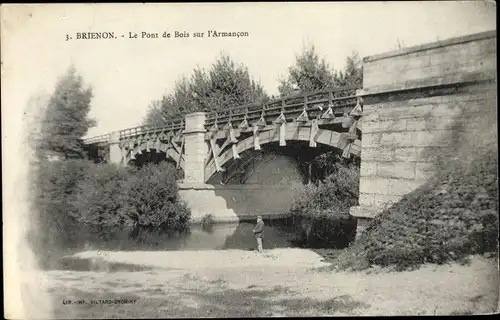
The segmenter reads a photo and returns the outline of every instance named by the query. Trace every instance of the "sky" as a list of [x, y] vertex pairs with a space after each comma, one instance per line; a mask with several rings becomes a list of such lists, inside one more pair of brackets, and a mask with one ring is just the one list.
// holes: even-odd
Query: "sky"
[[[90, 115], [97, 120], [97, 126], [89, 130], [88, 137], [140, 125], [150, 102], [171, 91], [175, 83], [182, 75], [189, 76], [195, 67], [209, 68], [222, 52], [229, 54], [234, 60], [247, 66], [252, 77], [260, 82], [269, 94], [277, 93], [278, 79], [285, 74], [305, 44], [314, 44], [319, 54], [334, 68], [343, 68], [346, 57], [356, 50], [362, 57], [395, 50], [399, 44], [410, 46], [458, 36], [496, 29], [495, 5], [490, 2], [448, 2], [278, 3], [184, 4], [153, 4], [37, 5], [3, 8], [2, 19], [2, 89], [9, 99], [9, 106], [2, 105], [2, 113], [20, 110], [35, 96], [52, 93], [57, 79], [73, 64], [86, 82], [92, 86], [94, 94]], [[77, 32], [97, 32], [110, 31], [125, 37], [111, 40], [66, 40], [66, 33], [74, 38]], [[206, 38], [207, 30], [248, 32], [250, 36], [239, 38]], [[205, 32], [205, 38], [161, 38], [163, 31]], [[140, 39], [141, 31], [159, 33], [160, 39]], [[129, 39], [128, 32], [139, 33], [139, 39]]]

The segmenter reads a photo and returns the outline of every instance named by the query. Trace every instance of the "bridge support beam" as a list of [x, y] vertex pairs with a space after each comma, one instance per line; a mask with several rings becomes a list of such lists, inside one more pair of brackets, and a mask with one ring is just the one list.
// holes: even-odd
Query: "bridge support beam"
[[204, 184], [205, 180], [205, 158], [208, 152], [208, 146], [205, 140], [205, 112], [196, 112], [185, 116], [185, 129], [183, 133], [184, 137], [185, 159], [184, 157], [185, 163], [184, 169], [185, 175], [184, 182], [187, 182], [191, 184]]
[[120, 146], [120, 137], [119, 132], [113, 132], [111, 135], [110, 143], [109, 148], [109, 163], [117, 164], [121, 164], [122, 162], [122, 152]]

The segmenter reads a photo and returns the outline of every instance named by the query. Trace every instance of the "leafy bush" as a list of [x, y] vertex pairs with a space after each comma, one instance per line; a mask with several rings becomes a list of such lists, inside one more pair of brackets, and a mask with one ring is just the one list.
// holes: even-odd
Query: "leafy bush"
[[325, 180], [317, 185], [311, 184], [305, 186], [293, 203], [290, 211], [295, 220], [298, 227], [302, 242], [312, 246], [319, 247], [327, 245], [340, 246], [346, 246], [353, 238], [355, 230], [355, 225], [349, 215], [350, 207], [358, 204], [359, 172], [358, 166], [352, 164], [348, 165], [339, 163], [334, 167], [335, 169], [333, 173], [327, 176]]
[[131, 220], [122, 214], [123, 208], [126, 204], [127, 182], [131, 175], [135, 174], [134, 169], [121, 167], [111, 164], [99, 164], [91, 167], [88, 171], [85, 177], [79, 180], [75, 193], [74, 202], [75, 211], [73, 214], [74, 218], [78, 221], [91, 233], [93, 238], [98, 238], [102, 237], [107, 238], [111, 236], [116, 232], [122, 230], [132, 228], [134, 225]]
[[394, 266], [400, 270], [417, 266], [425, 262], [442, 263], [452, 260], [460, 260], [471, 254], [497, 251], [498, 221], [498, 184], [496, 151], [491, 151], [482, 155], [469, 165], [453, 165], [444, 170], [423, 186], [402, 198], [398, 203], [386, 210], [371, 223], [358, 241], [345, 253], [339, 256], [338, 266], [342, 268], [356, 265], [363, 269], [371, 265]]
[[157, 165], [149, 164], [144, 166], [127, 179], [123, 196], [123, 207], [120, 211], [120, 215], [128, 218], [137, 226], [152, 230], [154, 229], [163, 231], [174, 232], [184, 232], [188, 227], [191, 215], [187, 206], [179, 197], [178, 186], [176, 182], [176, 170], [174, 166], [167, 162], [163, 162]]
[[190, 213], [186, 206], [180, 199], [178, 195], [178, 189], [175, 179], [175, 169], [170, 163], [164, 162], [158, 165], [148, 164], [137, 170], [131, 167], [124, 168], [112, 165], [99, 165], [90, 170], [88, 176], [79, 183], [77, 194], [75, 199], [76, 219], [88, 227], [94, 235], [105, 238], [113, 236], [113, 233], [126, 230], [133, 231], [138, 228], [150, 230], [156, 230], [172, 232], [183, 231], [189, 226]]
[[339, 165], [336, 171], [328, 176], [323, 182], [319, 182], [317, 186], [312, 184], [306, 185], [292, 205], [291, 212], [293, 215], [308, 216], [322, 215], [327, 210], [331, 215], [340, 218], [347, 218], [348, 216], [350, 207], [357, 205], [358, 201], [359, 179], [359, 169], [355, 166], [345, 166]]
[[215, 224], [215, 220], [213, 215], [211, 214], [206, 214], [208, 215], [204, 215], [201, 220], [201, 226], [204, 231], [211, 232], [214, 224]]

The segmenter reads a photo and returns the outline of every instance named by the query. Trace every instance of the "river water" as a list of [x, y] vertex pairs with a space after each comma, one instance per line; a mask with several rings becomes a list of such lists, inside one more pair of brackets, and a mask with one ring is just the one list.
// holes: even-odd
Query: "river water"
[[[186, 234], [171, 236], [165, 234], [146, 232], [131, 239], [128, 234], [117, 235], [111, 239], [100, 241], [91, 241], [87, 248], [93, 250], [113, 251], [166, 250], [219, 250], [232, 249], [253, 250], [256, 246], [256, 241], [253, 234], [254, 223], [246, 222], [238, 223], [223, 223], [215, 224], [210, 228], [205, 228], [200, 225], [192, 225]], [[287, 219], [283, 220], [274, 220], [266, 221], [264, 236], [264, 243], [267, 249], [278, 248], [296, 247], [299, 238], [291, 221]]]
[[[247, 222], [223, 223], [215, 224], [210, 228], [205, 228], [200, 225], [192, 225], [186, 234], [173, 236], [165, 234], [147, 232], [131, 237], [129, 233], [124, 233], [105, 240], [88, 240], [85, 245], [64, 253], [64, 263], [57, 262], [49, 269], [84, 270], [88, 267], [81, 267], [81, 263], [75, 264], [71, 255], [78, 252], [85, 251], [165, 251], [180, 250], [184, 251], [191, 250], [197, 251], [202, 250], [222, 250], [235, 249], [252, 251], [256, 249], [257, 244], [253, 234], [255, 223]], [[318, 223], [316, 229], [322, 228], [321, 232], [312, 228], [312, 234], [331, 234], [330, 241], [318, 241], [313, 238], [306, 241], [301, 227], [291, 219], [278, 219], [265, 221], [263, 245], [265, 249], [302, 247], [303, 248], [319, 248], [338, 249], [346, 246], [350, 240], [345, 237], [345, 230], [355, 230], [355, 223], [349, 222], [341, 227], [324, 228], [324, 223]]]

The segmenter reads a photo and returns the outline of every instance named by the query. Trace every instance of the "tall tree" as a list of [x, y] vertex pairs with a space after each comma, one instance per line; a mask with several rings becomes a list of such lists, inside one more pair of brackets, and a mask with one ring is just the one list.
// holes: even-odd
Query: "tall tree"
[[27, 134], [26, 139], [30, 150], [34, 152], [35, 159], [31, 160], [37, 160], [40, 158], [39, 151], [39, 146], [42, 139], [42, 125], [47, 105], [50, 98], [49, 94], [42, 93], [38, 93], [30, 97], [25, 107], [24, 115], [23, 119], [23, 123], [25, 127], [24, 130]]
[[309, 47], [304, 47], [300, 55], [296, 56], [295, 65], [288, 68], [288, 75], [284, 78], [279, 80], [280, 82], [278, 89], [281, 96], [285, 96], [288, 95], [294, 91], [312, 91], [319, 90], [336, 85], [336, 73], [324, 59], [320, 59], [318, 54], [314, 45], [307, 46]]
[[344, 70], [336, 73], [336, 82], [341, 86], [358, 86], [362, 85], [363, 79], [363, 67], [362, 60], [359, 55], [355, 50], [351, 55], [346, 58], [346, 62]]
[[287, 75], [279, 80], [279, 84], [278, 91], [281, 96], [285, 96], [295, 91], [300, 91], [304, 92], [320, 90], [331, 87], [358, 85], [362, 85], [362, 62], [357, 52], [353, 52], [346, 60], [346, 64], [342, 70], [335, 70], [328, 64], [324, 58], [321, 60], [314, 45], [310, 45], [303, 48], [302, 52], [296, 56], [295, 65], [289, 67]]
[[228, 108], [259, 101], [264, 101], [269, 98], [260, 84], [251, 78], [247, 67], [241, 64], [237, 64], [227, 55], [221, 54], [220, 56], [208, 71], [198, 68], [194, 69], [190, 78], [183, 77], [176, 82], [173, 92], [165, 96], [160, 100], [153, 101], [150, 105], [144, 120], [144, 124], [157, 125], [164, 123], [173, 117], [183, 115], [191, 112], [202, 111], [208, 112], [220, 108]]
[[96, 121], [88, 117], [92, 95], [92, 88], [84, 88], [82, 77], [78, 75], [75, 68], [71, 66], [63, 77], [60, 78], [56, 85], [55, 90], [48, 102], [41, 128], [41, 140], [39, 144], [39, 150], [44, 154], [49, 154], [61, 156], [65, 159], [74, 158], [84, 158], [84, 153], [82, 141], [82, 137], [87, 133], [88, 129], [96, 125]]

